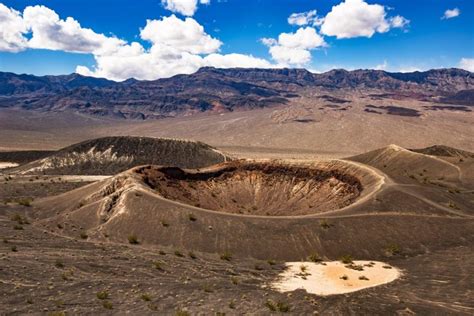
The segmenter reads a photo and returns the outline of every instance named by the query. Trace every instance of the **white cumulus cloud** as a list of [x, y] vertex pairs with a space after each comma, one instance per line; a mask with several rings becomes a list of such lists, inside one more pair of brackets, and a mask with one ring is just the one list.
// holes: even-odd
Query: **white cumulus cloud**
[[362, 0], [346, 0], [338, 5], [333, 6], [331, 11], [327, 14], [321, 26], [321, 33], [328, 36], [336, 36], [337, 39], [360, 37], [372, 37], [376, 32], [383, 33], [389, 31], [391, 27], [400, 28], [405, 26], [410, 22], [401, 16], [386, 19], [386, 13], [384, 5], [374, 4], [369, 4]]
[[120, 81], [131, 77], [139, 79], [151, 80], [159, 78], [168, 77], [178, 74], [190, 74], [205, 66], [210, 66], [222, 68], [241, 67], [256, 67], [263, 68], [274, 67], [268, 61], [248, 55], [240, 54], [219, 54], [218, 51], [223, 42], [208, 35], [200, 24], [192, 18], [179, 19], [175, 15], [157, 20], [148, 20], [145, 27], [140, 32], [141, 39], [148, 41], [152, 44], [150, 49], [144, 49], [139, 53], [131, 52], [127, 55], [122, 49], [122, 54], [95, 55], [96, 66], [92, 69], [82, 66], [77, 67], [76, 72], [88, 76], [103, 77]]
[[281, 33], [278, 38], [278, 40], [269, 38], [264, 38], [261, 40], [263, 44], [269, 46], [269, 53], [276, 62], [283, 66], [294, 65], [301, 66], [311, 61], [311, 50], [321, 47], [325, 47], [326, 44], [322, 36], [318, 34], [313, 27], [303, 27], [292, 33]]
[[108, 37], [102, 34], [95, 33], [92, 29], [82, 28], [79, 22], [70, 17], [63, 20], [52, 10], [44, 6], [30, 6], [25, 8], [23, 15], [23, 20], [31, 33], [31, 38], [28, 42], [28, 48], [59, 50], [70, 52], [102, 54], [107, 54], [119, 50], [124, 46], [126, 46], [126, 42], [114, 37]]
[[[131, 78], [151, 80], [181, 74], [192, 73], [204, 66], [211, 66], [223, 68], [238, 67], [275, 67], [269, 61], [249, 55], [241, 54], [218, 54], [222, 42], [206, 33], [202, 25], [192, 18], [188, 17], [181, 19], [173, 15], [156, 20], [147, 20], [146, 24], [140, 31], [140, 39], [148, 42], [152, 45], [148, 49], [138, 42], [129, 42], [115, 37], [97, 33], [90, 29], [82, 27], [78, 21], [71, 17], [62, 20], [56, 12], [44, 6], [27, 6], [22, 13], [0, 4], [0, 51], [16, 52], [28, 49], [44, 49], [78, 53], [92, 54], [96, 62], [94, 67], [76, 66], [76, 72], [83, 75], [101, 77], [119, 81]], [[201, 0], [200, 3], [209, 3], [209, 1]]]
[[461, 12], [460, 11], [458, 8], [453, 8], [455, 9], [447, 9], [444, 13], [441, 19], [448, 19], [453, 18], [459, 16]]
[[312, 10], [310, 11], [299, 13], [295, 13], [291, 14], [288, 18], [288, 23], [291, 25], [303, 26], [308, 25], [313, 23], [317, 17], [317, 12], [316, 10]]
[[459, 68], [470, 71], [470, 72], [474, 72], [474, 58], [462, 58], [459, 63]]
[[27, 45], [27, 38], [24, 37], [24, 35], [28, 30], [27, 26], [22, 17], [20, 12], [9, 8], [4, 5], [0, 2], [0, 51], [15, 52], [21, 51], [25, 49]]
[[179, 19], [174, 14], [169, 17], [165, 17], [160, 20], [147, 20], [147, 24], [141, 31], [140, 35], [142, 39], [147, 40], [156, 45], [163, 45], [172, 47], [178, 50], [195, 54], [207, 54], [216, 52], [222, 44], [220, 40], [213, 38], [205, 32], [203, 27], [195, 20], [189, 17], [184, 20]]
[[195, 0], [161, 0], [162, 5], [168, 10], [177, 13], [187, 16], [193, 16], [197, 10], [198, 6], [198, 3], [205, 4], [210, 4], [210, 0], [199, 0], [201, 1]]

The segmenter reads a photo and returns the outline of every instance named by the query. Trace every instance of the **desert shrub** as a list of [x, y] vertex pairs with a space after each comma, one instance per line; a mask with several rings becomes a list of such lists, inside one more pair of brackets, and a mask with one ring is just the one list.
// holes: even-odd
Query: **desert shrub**
[[113, 304], [109, 301], [104, 301], [103, 300], [102, 305], [105, 309], [109, 309], [109, 310], [113, 309]]
[[344, 266], [346, 267], [346, 268], [358, 271], [363, 271], [364, 269], [362, 265], [356, 265], [352, 263]]
[[254, 266], [254, 269], [258, 271], [263, 270], [263, 268], [260, 264], [256, 263]]
[[153, 265], [155, 268], [155, 269], [159, 270], [163, 270], [163, 268], [162, 263], [158, 261], [155, 261], [154, 260]]
[[316, 253], [314, 253], [308, 256], [308, 260], [315, 263], [321, 262], [324, 260]]
[[265, 302], [265, 306], [271, 311], [276, 311], [276, 306], [274, 302], [270, 300], [268, 300]]
[[232, 275], [231, 280], [232, 284], [237, 285], [239, 283], [239, 279], [237, 277], [233, 276]]
[[11, 249], [12, 252], [17, 252], [18, 251], [17, 246], [12, 246]]
[[177, 249], [174, 253], [175, 255], [179, 257], [183, 257], [185, 255], [181, 254], [183, 253], [178, 250]]
[[166, 252], [162, 250], [159, 250], [159, 254], [162, 255], [166, 255]]
[[188, 213], [188, 217], [190, 221], [196, 221], [197, 219], [197, 218], [194, 214], [190, 213], [189, 215]]
[[63, 311], [53, 311], [47, 314], [49, 316], [66, 316], [66, 313]]
[[190, 316], [190, 313], [184, 310], [179, 310], [176, 312], [176, 316]]
[[392, 267], [388, 265], [384, 265], [383, 268], [386, 269], [392, 269]]
[[108, 292], [105, 290], [101, 291], [99, 291], [96, 295], [98, 299], [103, 300], [107, 299], [109, 296]]
[[280, 312], [285, 313], [290, 311], [290, 305], [287, 303], [281, 301], [275, 302], [271, 300], [267, 300], [265, 303], [265, 306], [271, 311], [276, 311]]
[[19, 214], [15, 214], [13, 215], [12, 215], [10, 219], [13, 221], [14, 221], [21, 225], [25, 224], [29, 224], [28, 220], [24, 217]]
[[16, 224], [18, 225], [14, 225], [13, 229], [16, 230], [23, 230], [23, 226]]
[[57, 226], [58, 229], [63, 229], [63, 225], [62, 225], [58, 223]]
[[220, 255], [220, 259], [223, 260], [227, 261], [231, 261], [232, 257], [232, 254], [229, 252], [227, 251], [225, 252]]
[[233, 300], [229, 302], [228, 307], [231, 309], [235, 309], [236, 308], [235, 303], [235, 301]]
[[351, 255], [345, 255], [340, 258], [340, 261], [345, 264], [349, 264], [353, 263], [353, 259]]
[[170, 225], [167, 221], [163, 220], [160, 221], [162, 222], [160, 222], [163, 227], [169, 227]]
[[213, 291], [212, 287], [210, 285], [206, 284], [204, 286], [203, 284], [202, 290], [203, 288], [204, 292], [208, 293], [212, 293]]
[[64, 268], [64, 264], [59, 260], [56, 260], [54, 265], [56, 266], [54, 267], [60, 268]]
[[359, 280], [370, 280], [365, 276], [359, 276]]
[[346, 275], [344, 275], [339, 278], [343, 280], [347, 280], [350, 278]]
[[401, 249], [399, 245], [395, 244], [391, 244], [385, 248], [385, 252], [391, 256], [398, 255], [401, 253]]
[[80, 238], [83, 239], [87, 239], [88, 237], [87, 233], [85, 232], [81, 232], [80, 234]]
[[276, 261], [272, 259], [268, 259], [270, 260], [267, 260], [267, 263], [272, 266], [276, 264]]
[[321, 220], [320, 223], [321, 228], [326, 229], [328, 229], [334, 225], [330, 224], [327, 220]]
[[449, 201], [448, 206], [453, 209], [457, 210], [461, 210], [460, 209], [453, 201]]
[[140, 296], [142, 300], [147, 301], [151, 301], [151, 296], [145, 293], [146, 294], [143, 294]]
[[21, 199], [17, 201], [18, 204], [22, 206], [30, 207], [31, 205], [32, 200], [30, 199], [28, 199], [24, 198], [26, 199]]
[[188, 254], [191, 259], [197, 259], [197, 257], [194, 252], [190, 251], [189, 252]]
[[131, 244], [139, 244], [139, 242], [138, 237], [134, 234], [130, 235], [128, 237], [128, 242]]

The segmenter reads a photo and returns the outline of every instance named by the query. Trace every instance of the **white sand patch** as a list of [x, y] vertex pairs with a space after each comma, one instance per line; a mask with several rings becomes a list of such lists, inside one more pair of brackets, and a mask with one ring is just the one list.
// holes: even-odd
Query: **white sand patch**
[[317, 263], [309, 262], [290, 262], [286, 263], [287, 269], [281, 273], [278, 279], [271, 284], [271, 287], [281, 292], [286, 292], [293, 291], [297, 289], [303, 289], [310, 293], [323, 296], [330, 295], [348, 293], [371, 287], [373, 287], [391, 282], [398, 278], [401, 274], [400, 270], [385, 263], [376, 261], [354, 261], [352, 266], [362, 267], [362, 272], [348, 267], [348, 265], [338, 261]]
[[8, 162], [0, 162], [0, 169], [10, 168], [15, 167], [16, 167], [20, 164]]

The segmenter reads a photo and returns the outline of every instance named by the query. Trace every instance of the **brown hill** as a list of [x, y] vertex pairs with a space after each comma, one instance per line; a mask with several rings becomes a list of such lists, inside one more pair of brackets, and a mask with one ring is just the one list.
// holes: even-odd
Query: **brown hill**
[[429, 147], [418, 149], [410, 149], [411, 151], [420, 153], [428, 155], [446, 157], [469, 158], [474, 158], [474, 153], [442, 145], [434, 145]]
[[199, 168], [226, 161], [228, 157], [207, 144], [192, 141], [144, 137], [116, 136], [118, 137], [105, 137], [86, 141], [66, 147], [50, 154], [46, 157], [26, 164], [11, 170], [12, 173], [31, 174], [81, 175], [112, 175], [139, 165], [148, 164], [154, 164], [167, 165], [190, 168]]

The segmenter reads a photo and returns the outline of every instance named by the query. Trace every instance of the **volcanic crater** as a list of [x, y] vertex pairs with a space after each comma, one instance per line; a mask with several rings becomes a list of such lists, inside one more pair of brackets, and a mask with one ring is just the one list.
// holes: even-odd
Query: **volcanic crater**
[[172, 167], [165, 167], [149, 166], [138, 168], [136, 172], [142, 176], [145, 183], [164, 198], [201, 208], [225, 213], [266, 216], [295, 216], [317, 214], [342, 208], [351, 204], [360, 196], [364, 186], [357, 177], [339, 169], [328, 166], [299, 166], [270, 162], [256, 162], [234, 161], [228, 163], [220, 164], [211, 168], [191, 170]]

